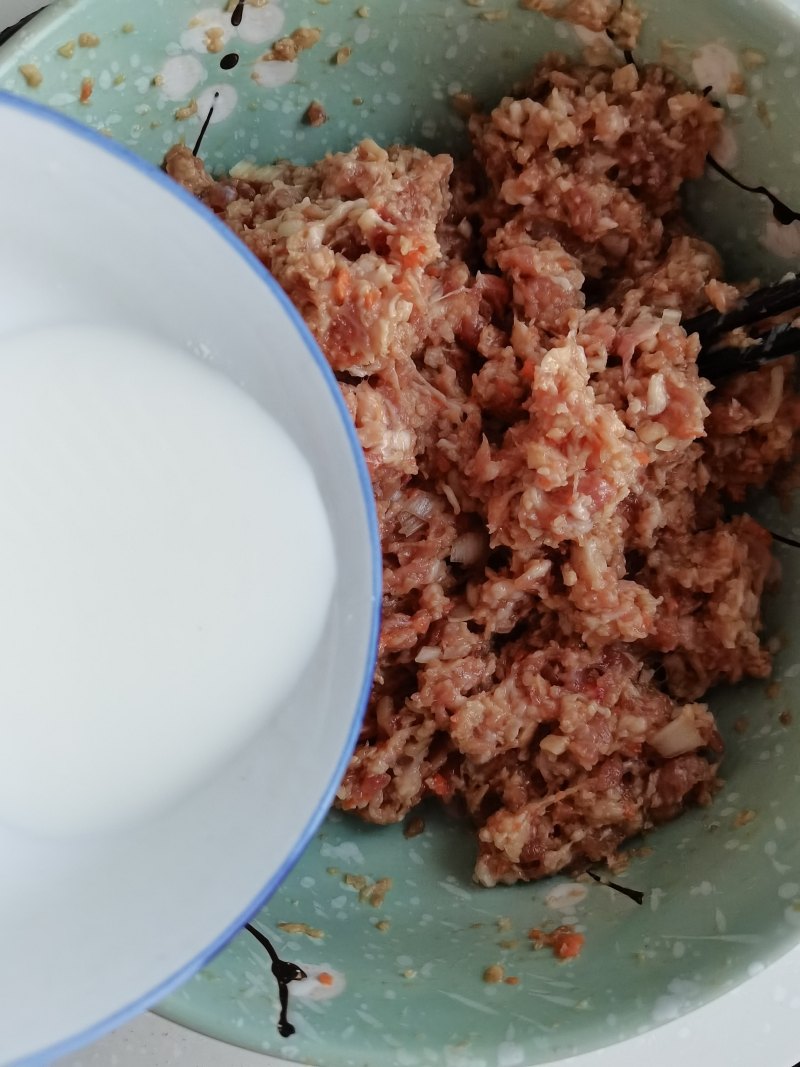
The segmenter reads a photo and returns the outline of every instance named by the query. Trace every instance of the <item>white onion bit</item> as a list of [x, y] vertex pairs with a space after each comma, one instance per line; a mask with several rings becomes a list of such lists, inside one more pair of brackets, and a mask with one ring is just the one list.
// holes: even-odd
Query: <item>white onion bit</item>
[[663, 758], [670, 758], [694, 751], [703, 746], [705, 742], [696, 725], [694, 717], [694, 705], [686, 705], [674, 719], [655, 734], [650, 743]]
[[450, 553], [450, 559], [452, 563], [467, 565], [475, 564], [482, 558], [486, 545], [486, 537], [481, 531], [470, 531], [459, 536], [454, 543]]

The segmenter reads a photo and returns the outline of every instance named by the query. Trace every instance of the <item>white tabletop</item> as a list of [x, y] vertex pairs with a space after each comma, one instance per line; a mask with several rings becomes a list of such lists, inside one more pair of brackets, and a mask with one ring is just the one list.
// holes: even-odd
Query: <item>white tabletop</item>
[[[658, 1067], [674, 1067], [677, 1062], [689, 1067], [800, 1067], [800, 947], [738, 989], [694, 1013], [618, 1046], [569, 1060], [569, 1067]], [[171, 1067], [178, 1062], [191, 1067], [278, 1067], [278, 1060], [221, 1044], [146, 1013], [80, 1052], [59, 1060], [59, 1067]], [[44, 4], [45, 0], [0, 0], [0, 27], [10, 25]]]

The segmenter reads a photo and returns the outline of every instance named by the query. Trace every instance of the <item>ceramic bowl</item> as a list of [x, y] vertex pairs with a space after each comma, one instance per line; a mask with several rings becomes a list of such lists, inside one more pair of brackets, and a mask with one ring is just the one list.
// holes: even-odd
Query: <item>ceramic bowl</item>
[[[800, 941], [800, 726], [796, 724], [800, 682], [799, 551], [778, 545], [784, 581], [765, 606], [768, 632], [784, 641], [775, 663], [776, 688], [754, 682], [713, 694], [726, 741], [725, 786], [710, 809], [694, 811], [647, 839], [653, 853], [633, 859], [624, 881], [647, 895], [643, 908], [603, 886], [576, 893], [568, 880], [485, 891], [470, 883], [474, 844], [468, 828], [444, 814], [426, 813], [426, 833], [407, 841], [400, 828], [374, 829], [339, 815], [331, 816], [257, 922], [283, 956], [302, 964], [312, 976], [327, 970], [336, 982], [293, 986], [291, 1012], [298, 1032], [286, 1040], [276, 1032], [277, 994], [262, 947], [245, 932], [203, 972], [158, 1007], [165, 1015], [218, 1038], [295, 1061], [334, 1067], [487, 1067], [544, 1064], [621, 1040], [687, 1012], [738, 984]], [[273, 0], [261, 7], [246, 5], [240, 29], [232, 27], [223, 0], [72, 0], [41, 16], [4, 51], [0, 84], [103, 130], [153, 163], [179, 138], [193, 144], [218, 92], [202, 151], [212, 169], [282, 157], [308, 162], [366, 136], [459, 153], [467, 148], [463, 125], [448, 98], [463, 89], [490, 106], [549, 49], [578, 53], [592, 36], [506, 0], [474, 4], [451, 0], [373, 0], [360, 9], [356, 1]], [[646, 18], [636, 59], [668, 61], [693, 84], [710, 88], [727, 112], [726, 164], [747, 184], [766, 185], [800, 209], [800, 164], [795, 135], [800, 109], [800, 5], [794, 0], [670, 0], [641, 0]], [[688, 206], [697, 228], [724, 252], [731, 276], [774, 279], [795, 266], [800, 252], [800, 224], [778, 225], [767, 201], [711, 177], [688, 190]], [[573, 922], [587, 937], [579, 960], [560, 965], [547, 953], [532, 953], [524, 934], [531, 926]], [[261, 58], [275, 38], [302, 25], [321, 29], [320, 42], [292, 64], [264, 65]], [[758, 515], [777, 532], [798, 538], [800, 515], [766, 499], [755, 504]], [[380, 909], [365, 904], [347, 874], [394, 881]], [[516, 986], [483, 983], [486, 965], [499, 962], [520, 981]], [[321, 101], [330, 119], [317, 129], [301, 120], [312, 99]], [[99, 38], [66, 58], [57, 50], [84, 32]], [[31, 89], [18, 72], [22, 63], [35, 64], [43, 81]], [[205, 33], [221, 27], [221, 52], [207, 52]], [[83, 78], [93, 79], [89, 102], [79, 102]], [[343, 46], [352, 50], [348, 63], [330, 62]], [[220, 60], [235, 52], [240, 62], [226, 71]], [[745, 808], [757, 815], [743, 826], [736, 816]], [[750, 724], [743, 734], [733, 728], [742, 715]], [[325, 935], [308, 938], [303, 923]]]
[[0, 826], [0, 997], [4, 1004], [0, 1041], [0, 1063], [21, 1060], [45, 1049], [66, 1047], [177, 986], [218, 950], [284, 878], [325, 813], [354, 742], [372, 674], [380, 574], [372, 498], [363, 459], [336, 384], [312, 339], [282, 294], [256, 260], [156, 169], [90, 131], [35, 105], [0, 94], [0, 140], [22, 168], [0, 174], [1, 282], [0, 333], [73, 321], [134, 328], [178, 345], [233, 379], [285, 426], [315, 471], [331, 519], [338, 569], [335, 595], [324, 637], [300, 684], [253, 740], [171, 808], [130, 828], [81, 839], [48, 841]]

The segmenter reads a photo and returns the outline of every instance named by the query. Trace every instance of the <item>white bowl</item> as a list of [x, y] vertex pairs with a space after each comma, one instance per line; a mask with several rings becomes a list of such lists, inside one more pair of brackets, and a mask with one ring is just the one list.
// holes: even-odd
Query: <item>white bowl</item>
[[0, 1062], [48, 1060], [146, 1007], [183, 981], [213, 956], [277, 887], [324, 816], [351, 752], [372, 678], [379, 606], [380, 559], [371, 490], [362, 454], [333, 377], [307, 330], [267, 272], [223, 226], [161, 173], [99, 136], [39, 107], [0, 94], [0, 138], [8, 164], [0, 173], [0, 333], [81, 320], [145, 330], [207, 359], [252, 394], [285, 427], [314, 468], [329, 514], [337, 553], [337, 587], [321, 647], [293, 695], [244, 752], [173, 810], [130, 830], [80, 842], [45, 843], [0, 827]]

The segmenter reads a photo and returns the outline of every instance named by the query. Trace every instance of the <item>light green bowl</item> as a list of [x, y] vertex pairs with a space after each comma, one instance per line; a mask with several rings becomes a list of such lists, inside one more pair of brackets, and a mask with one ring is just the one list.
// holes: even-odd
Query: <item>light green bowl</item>
[[[769, 630], [788, 639], [775, 664], [780, 695], [769, 697], [762, 683], [717, 692], [713, 702], [726, 736], [725, 787], [709, 810], [695, 811], [651, 836], [652, 855], [634, 860], [623, 880], [648, 894], [644, 908], [597, 885], [571, 903], [566, 881], [484, 890], [470, 884], [474, 845], [468, 829], [443, 814], [428, 813], [426, 833], [407, 841], [398, 828], [378, 830], [334, 814], [258, 921], [286, 958], [336, 976], [330, 999], [293, 998], [290, 1012], [298, 1033], [287, 1041], [276, 1032], [277, 997], [265, 954], [246, 933], [158, 1011], [217, 1038], [291, 1059], [334, 1067], [410, 1067], [427, 1064], [467, 1067], [544, 1063], [620, 1040], [697, 1007], [747, 978], [800, 940], [800, 726], [781, 724], [781, 712], [800, 707], [799, 551], [778, 546], [785, 580], [766, 608]], [[218, 123], [210, 125], [203, 150], [212, 167], [227, 168], [244, 157], [265, 162], [281, 156], [308, 162], [366, 136], [451, 151], [464, 149], [463, 123], [450, 111], [449, 94], [464, 89], [490, 105], [548, 49], [576, 50], [581, 44], [574, 30], [500, 0], [476, 8], [460, 0], [372, 0], [367, 18], [355, 15], [356, 0], [270, 0], [247, 31], [216, 55], [202, 51], [202, 28], [188, 26], [198, 11], [219, 15], [225, 0], [68, 0], [38, 19], [0, 54], [0, 86], [33, 97], [105, 131], [156, 163], [178, 138], [195, 141], [208, 99], [219, 89]], [[671, 61], [691, 78], [714, 79], [727, 62], [740, 65], [748, 94], [728, 98], [735, 173], [751, 185], [765, 184], [800, 208], [800, 6], [787, 0], [646, 0], [647, 22], [637, 57], [655, 59], [667, 39]], [[771, 279], [797, 265], [800, 224], [776, 228], [765, 200], [708, 179], [689, 192], [690, 209], [699, 230], [725, 252], [732, 275]], [[322, 41], [301, 56], [291, 82], [266, 89], [249, 76], [270, 41], [302, 24], [321, 27]], [[549, 953], [533, 953], [524, 934], [531, 926], [575, 921], [586, 934], [586, 948], [578, 961], [558, 965]], [[342, 881], [343, 872], [394, 880], [382, 906], [373, 909]], [[773, 530], [798, 537], [800, 513], [786, 514], [766, 500], [756, 510]], [[485, 984], [482, 971], [496, 961], [521, 980], [518, 986]], [[300, 120], [311, 99], [320, 99], [331, 118], [318, 129]], [[101, 40], [65, 59], [56, 49], [86, 31]], [[302, 922], [325, 932], [323, 940], [284, 932], [277, 925]], [[43, 82], [30, 89], [17, 69], [25, 62], [38, 66]], [[200, 114], [180, 121], [174, 112], [199, 94]], [[242, 61], [230, 73], [220, 69], [221, 54], [236, 50]], [[735, 829], [735, 815], [745, 807], [758, 813], [751, 823]], [[330, 63], [342, 44], [354, 49], [346, 66]], [[89, 103], [78, 102], [84, 78], [94, 79]], [[744, 735], [731, 727], [744, 714], [751, 726]]]

